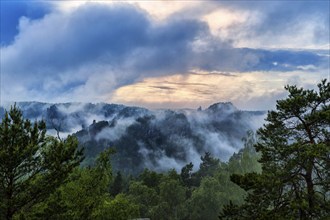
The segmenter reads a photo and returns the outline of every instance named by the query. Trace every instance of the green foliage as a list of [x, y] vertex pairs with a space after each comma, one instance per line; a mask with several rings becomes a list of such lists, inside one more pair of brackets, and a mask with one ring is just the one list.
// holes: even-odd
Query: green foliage
[[[165, 173], [159, 173], [146, 169], [136, 177], [128, 176], [123, 172], [119, 171], [113, 176], [111, 163], [115, 158], [113, 148], [108, 148], [95, 159], [88, 162], [90, 166], [76, 167], [82, 159], [81, 152], [77, 152], [77, 140], [70, 136], [63, 141], [45, 136], [45, 126], [41, 122], [33, 125], [29, 122], [20, 122], [27, 131], [21, 132], [15, 124], [13, 131], [5, 127], [15, 123], [10, 121], [12, 116], [7, 115], [0, 126], [1, 141], [0, 158], [7, 157], [6, 166], [10, 165], [14, 159], [22, 157], [24, 162], [16, 163], [20, 176], [17, 183], [23, 192], [18, 199], [28, 199], [32, 195], [39, 198], [26, 203], [14, 213], [14, 219], [118, 219], [133, 219], [137, 218], [164, 219], [216, 219], [219, 212], [224, 206], [232, 201], [236, 204], [241, 204], [246, 194], [244, 190], [230, 181], [230, 175], [235, 174], [243, 174], [251, 171], [260, 172], [260, 164], [256, 161], [259, 157], [254, 148], [255, 136], [251, 132], [246, 136], [244, 148], [226, 163], [221, 162], [207, 151], [201, 158], [200, 169], [194, 172], [192, 162], [184, 166], [179, 174], [173, 169]], [[9, 207], [8, 202], [1, 197], [1, 218], [5, 218], [5, 212], [2, 211]], [[8, 137], [17, 133], [17, 143], [8, 141]], [[14, 143], [12, 150], [2, 147], [4, 143]], [[1, 184], [5, 183], [5, 173], [1, 173]], [[0, 188], [1, 196], [6, 194], [5, 188]], [[6, 165], [0, 164], [2, 171]], [[105, 146], [96, 146], [100, 150]], [[40, 168], [34, 173], [33, 168]], [[9, 152], [12, 157], [7, 158]]]
[[181, 169], [181, 174], [180, 172], [181, 179], [184, 185], [185, 186], [189, 188], [193, 186], [193, 182], [192, 175], [193, 164], [191, 162], [185, 166]]
[[192, 192], [191, 198], [188, 201], [188, 206], [189, 214], [188, 219], [194, 219], [198, 220], [209, 219], [218, 219], [218, 215], [221, 209], [232, 201], [236, 204], [241, 204], [246, 194], [245, 191], [231, 181], [230, 180], [230, 175], [237, 173], [241, 174], [250, 171], [257, 171], [261, 169], [258, 168], [257, 155], [246, 146], [240, 152], [232, 157], [228, 163], [222, 163], [218, 164], [214, 175], [210, 175], [201, 179], [201, 183], [199, 187], [195, 188]]
[[199, 220], [206, 219], [212, 220], [217, 219], [218, 213], [219, 213], [222, 201], [221, 191], [222, 187], [217, 179], [213, 177], [207, 177], [202, 180], [200, 187], [193, 191], [191, 198], [189, 201], [189, 219], [193, 220], [201, 219]]
[[114, 199], [109, 201], [107, 200], [106, 199], [104, 203], [100, 213], [92, 218], [94, 219], [98, 219], [117, 220], [124, 220], [136, 218], [139, 216], [139, 207], [131, 201], [123, 194], [118, 194]]
[[318, 86], [318, 92], [311, 90], [306, 90], [292, 86], [285, 87], [289, 94], [287, 99], [277, 101], [276, 110], [268, 113], [266, 125], [258, 131], [259, 141], [255, 148], [261, 153], [260, 163], [262, 164], [262, 174], [252, 173], [244, 175], [232, 175], [231, 180], [249, 192], [244, 205], [238, 206], [231, 204], [226, 207], [221, 216], [224, 219], [322, 219], [326, 219], [330, 214], [329, 177], [330, 171], [329, 167], [330, 161], [330, 84], [323, 80]]
[[[258, 156], [251, 145], [252, 141], [249, 146], [247, 145], [227, 163], [222, 163], [217, 159], [213, 158], [211, 154], [207, 153], [202, 158], [203, 160], [201, 165], [202, 169], [194, 172], [192, 170], [194, 164], [190, 163], [183, 167], [179, 175], [174, 169], [170, 170], [166, 173], [160, 174], [146, 169], [137, 179], [139, 181], [131, 181], [127, 195], [130, 201], [139, 206], [140, 217], [154, 219], [217, 219], [219, 211], [223, 208], [224, 205], [229, 204], [231, 200], [238, 204], [242, 203], [246, 192], [230, 180], [230, 175], [234, 173], [242, 174], [248, 171], [260, 171], [257, 160]], [[250, 136], [255, 136], [251, 132]], [[248, 168], [244, 166], [252, 166]]]
[[74, 137], [70, 136], [63, 141], [50, 137], [46, 137], [46, 129], [44, 121], [32, 123], [28, 120], [24, 120], [21, 111], [15, 106], [6, 113], [0, 125], [0, 215], [0, 219], [12, 219], [15, 214], [22, 212], [43, 201], [61, 185], [65, 182], [68, 176], [75, 167], [78, 166], [82, 159], [82, 152], [77, 150], [78, 143]]
[[214, 175], [217, 170], [218, 169], [220, 164], [220, 160], [213, 157], [212, 157], [210, 152], [206, 152], [204, 156], [201, 156], [201, 161], [202, 161], [200, 165], [200, 169], [198, 172], [199, 176], [203, 177], [210, 176]]
[[153, 214], [152, 219], [172, 219], [174, 220], [179, 219], [183, 219], [186, 214], [185, 205], [185, 201], [186, 197], [185, 188], [180, 184], [179, 180], [176, 180], [172, 178], [166, 177], [165, 177], [160, 184], [159, 189], [160, 187], [160, 202], [158, 206], [155, 210]]
[[152, 209], [158, 205], [160, 199], [159, 196], [154, 188], [151, 188], [141, 183], [142, 182], [132, 181], [129, 187], [129, 191], [128, 193], [130, 198], [134, 203], [139, 205], [139, 210], [142, 217], [149, 217], [149, 218], [153, 215], [152, 210]]
[[[255, 136], [254, 132], [250, 131], [248, 131], [246, 137], [243, 138], [244, 144], [244, 148], [239, 151], [238, 153], [234, 153], [234, 155], [229, 159], [228, 168], [230, 173], [235, 174], [243, 174], [251, 172], [261, 172], [261, 164], [257, 162], [260, 158], [260, 155], [256, 153], [254, 146], [256, 142], [257, 138]], [[224, 166], [224, 164], [221, 165]]]
[[162, 174], [157, 173], [153, 171], [148, 170], [150, 169], [146, 169], [140, 174], [139, 178], [143, 183], [144, 184], [149, 187], [154, 188], [156, 188], [158, 192], [159, 190], [159, 188], [158, 187], [163, 176]]
[[24, 214], [30, 219], [58, 219], [62, 218], [67, 219], [94, 219], [103, 214], [106, 201], [110, 198], [108, 194], [108, 190], [112, 176], [112, 171], [109, 158], [114, 152], [110, 147], [109, 149], [101, 153], [97, 159], [94, 167], [77, 168], [69, 177], [68, 182], [64, 184], [41, 205], [33, 207], [29, 212]]
[[113, 184], [111, 184], [110, 191], [111, 195], [114, 196], [115, 196], [122, 192], [123, 188], [123, 179], [120, 171], [118, 171], [115, 178], [113, 182]]

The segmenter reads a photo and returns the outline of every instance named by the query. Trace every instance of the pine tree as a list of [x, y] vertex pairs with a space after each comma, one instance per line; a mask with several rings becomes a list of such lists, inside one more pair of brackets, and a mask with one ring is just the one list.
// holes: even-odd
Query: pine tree
[[77, 149], [78, 145], [77, 141], [74, 137], [70, 136], [64, 141], [60, 141], [55, 138], [46, 136], [46, 127], [44, 121], [32, 123], [28, 120], [24, 120], [21, 111], [15, 106], [5, 113], [0, 125], [0, 219], [12, 219], [15, 214], [29, 208], [38, 203], [44, 200], [59, 186], [65, 181], [67, 177], [74, 167], [78, 166], [82, 159], [82, 151]]
[[191, 188], [193, 183], [192, 177], [193, 163], [191, 162], [185, 166], [181, 169], [181, 173], [180, 174], [181, 180], [183, 183], [183, 185], [189, 188]]
[[214, 175], [217, 170], [220, 166], [220, 160], [213, 157], [212, 156], [210, 152], [205, 152], [205, 155], [203, 156], [201, 156], [201, 161], [202, 161], [200, 165], [200, 169], [198, 172], [201, 177], [212, 176]]
[[120, 171], [118, 171], [114, 180], [111, 186], [110, 191], [111, 195], [115, 197], [117, 195], [122, 192], [123, 188], [123, 179]]
[[245, 205], [237, 206], [232, 203], [226, 207], [220, 217], [222, 219], [326, 219], [330, 214], [330, 176], [330, 84], [323, 80], [318, 86], [318, 92], [292, 86], [285, 87], [289, 94], [287, 99], [277, 101], [276, 111], [269, 111], [266, 121], [268, 123], [258, 131], [259, 141], [255, 147], [258, 152], [261, 152], [262, 174], [250, 173], [243, 175], [232, 175], [230, 179], [248, 192]]

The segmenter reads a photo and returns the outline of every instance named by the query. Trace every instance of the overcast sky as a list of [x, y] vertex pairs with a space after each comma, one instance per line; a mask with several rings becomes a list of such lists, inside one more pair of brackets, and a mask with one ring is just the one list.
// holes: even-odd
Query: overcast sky
[[200, 106], [206, 107], [212, 103], [230, 101], [242, 109], [258, 109], [262, 110], [273, 108], [276, 100], [287, 96], [283, 88], [287, 83], [312, 88], [323, 78], [329, 78], [330, 23], [329, 10], [329, 1], [169, 1], [1, 1], [1, 101], [84, 102], [110, 102], [154, 108], [196, 108]]

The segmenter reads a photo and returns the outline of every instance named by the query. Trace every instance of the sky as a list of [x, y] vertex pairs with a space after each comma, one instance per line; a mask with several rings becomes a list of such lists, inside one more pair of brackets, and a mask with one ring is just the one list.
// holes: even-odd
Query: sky
[[329, 79], [330, 59], [330, 19], [329, 15], [330, 5], [329, 0], [319, 1], [249, 1], [118, 1], [30, 1], [1, 0], [1, 55], [1, 102], [26, 101], [57, 102], [99, 102], [116, 103], [153, 108], [204, 108], [216, 102], [231, 102], [240, 109], [255, 110], [265, 110], [274, 108], [276, 100], [286, 97], [284, 86], [292, 83], [307, 88], [314, 88], [324, 77]]

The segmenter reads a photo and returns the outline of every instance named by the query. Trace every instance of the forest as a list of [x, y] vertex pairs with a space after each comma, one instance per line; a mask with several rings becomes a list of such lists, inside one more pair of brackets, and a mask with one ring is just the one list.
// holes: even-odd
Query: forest
[[277, 101], [275, 110], [268, 111], [265, 123], [256, 133], [252, 131], [247, 132], [243, 138], [244, 146], [227, 161], [223, 161], [206, 151], [200, 155], [201, 164], [188, 163], [179, 170], [171, 169], [161, 172], [147, 169], [134, 173], [123, 172], [119, 167], [114, 168], [112, 164], [116, 155], [116, 148], [110, 147], [104, 149], [92, 162], [86, 163], [84, 149], [80, 147], [76, 136], [72, 135], [62, 138], [47, 135], [45, 121], [32, 122], [24, 117], [19, 108], [14, 105], [1, 119], [0, 130], [0, 219], [107, 219], [111, 220], [132, 219], [167, 219], [171, 220], [218, 219], [329, 219], [330, 209], [330, 83], [323, 79], [317, 86], [316, 90], [301, 88], [291, 84], [285, 87], [288, 93], [287, 98]]

